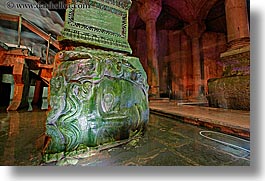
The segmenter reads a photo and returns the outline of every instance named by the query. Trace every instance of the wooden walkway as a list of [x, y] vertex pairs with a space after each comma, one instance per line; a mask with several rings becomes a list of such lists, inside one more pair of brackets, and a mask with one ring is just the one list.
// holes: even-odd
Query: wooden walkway
[[[17, 46], [12, 48], [8, 47], [7, 42], [0, 42], [0, 66], [4, 66], [13, 67], [12, 74], [14, 78], [14, 92], [13, 99], [7, 109], [8, 111], [12, 111], [17, 110], [22, 103], [23, 96], [25, 98], [23, 91], [25, 90], [25, 86], [28, 86], [29, 82], [24, 82], [23, 77], [24, 66], [26, 61], [30, 70], [39, 70], [38, 76], [48, 85], [52, 76], [53, 66], [48, 64], [49, 50], [50, 45], [53, 45], [56, 49], [60, 50], [59, 42], [55, 39], [49, 34], [30, 22], [20, 15], [20, 16], [8, 14], [0, 13], [0, 20], [8, 21], [13, 22], [18, 22], [18, 42]], [[47, 41], [46, 64], [42, 64], [40, 60], [42, 57], [32, 56], [27, 47], [21, 46], [21, 36], [22, 26], [26, 27], [29, 31], [33, 32], [42, 38]], [[35, 90], [33, 103], [37, 102], [40, 96], [39, 95], [42, 88], [40, 80], [36, 80]]]

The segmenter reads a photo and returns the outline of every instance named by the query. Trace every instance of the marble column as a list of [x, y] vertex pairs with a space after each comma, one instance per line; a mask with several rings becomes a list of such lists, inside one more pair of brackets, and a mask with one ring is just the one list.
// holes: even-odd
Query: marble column
[[202, 91], [202, 87], [203, 83], [202, 83], [201, 56], [201, 50], [200, 39], [202, 35], [206, 28], [204, 23], [199, 22], [195, 22], [191, 24], [184, 29], [187, 34], [191, 39], [192, 51], [193, 70], [194, 92], [192, 97], [197, 99], [202, 97], [203, 92]]
[[246, 0], [225, 0], [226, 21], [227, 25], [227, 32], [228, 48], [230, 49], [234, 49], [248, 45], [250, 41], [248, 16], [247, 11], [247, 7]]
[[156, 29], [156, 21], [161, 11], [162, 7], [161, 0], [141, 0], [137, 2], [138, 4], [138, 13], [141, 19], [145, 22], [146, 26], [147, 46], [147, 54], [148, 68], [147, 72], [148, 76], [148, 83], [150, 87], [149, 92], [149, 96], [152, 98], [159, 98], [160, 96], [160, 91], [159, 86], [160, 88], [159, 79], [159, 71], [157, 54]]

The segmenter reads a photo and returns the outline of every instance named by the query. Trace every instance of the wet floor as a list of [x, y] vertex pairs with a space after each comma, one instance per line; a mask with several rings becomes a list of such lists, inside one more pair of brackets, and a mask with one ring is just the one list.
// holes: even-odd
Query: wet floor
[[[240, 166], [250, 166], [250, 160], [249, 142], [224, 135], [220, 135], [203, 128], [188, 124], [175, 120], [151, 114], [147, 130], [142, 138], [130, 141], [129, 143], [96, 152], [88, 157], [77, 158], [75, 157], [63, 160], [65, 162], [56, 162], [45, 164], [41, 162], [41, 151], [43, 147], [45, 129], [46, 111], [35, 110], [32, 112], [23, 111], [17, 112], [11, 112], [7, 113], [3, 111], [0, 112], [0, 165], [17, 165], [21, 166], [32, 165], [70, 165], [93, 166], [202, 166], [221, 166], [225, 165]], [[232, 144], [226, 144], [227, 142]]]
[[27, 165], [39, 165], [41, 158], [41, 151], [43, 147], [44, 140], [46, 113], [45, 111], [36, 111], [32, 112], [22, 111], [18, 112], [14, 111], [10, 112], [3, 112], [3, 109], [0, 113], [0, 165], [16, 165], [20, 166]]

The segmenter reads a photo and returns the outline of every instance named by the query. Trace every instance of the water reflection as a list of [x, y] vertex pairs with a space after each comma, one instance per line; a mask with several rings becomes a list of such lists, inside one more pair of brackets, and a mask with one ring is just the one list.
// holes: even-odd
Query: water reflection
[[45, 111], [34, 111], [34, 113], [25, 111], [19, 112], [14, 111], [10, 112], [1, 112], [0, 115], [0, 160], [0, 165], [39, 165], [41, 161], [41, 151], [43, 147], [44, 140], [46, 113]]

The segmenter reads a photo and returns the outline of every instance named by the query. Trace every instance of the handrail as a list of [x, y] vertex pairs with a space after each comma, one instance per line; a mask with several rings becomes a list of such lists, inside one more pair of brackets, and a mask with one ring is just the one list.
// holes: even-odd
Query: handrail
[[[49, 34], [48, 34], [44, 31], [38, 27], [27, 20], [23, 17], [22, 18], [22, 25], [29, 29], [31, 31], [35, 33], [42, 38], [47, 41], [49, 41], [50, 38], [50, 44], [51, 44], [59, 50], [60, 49], [59, 44], [59, 42], [55, 39], [54, 38], [49, 36]], [[0, 13], [0, 19], [3, 20], [17, 22], [19, 21], [19, 17], [21, 16], [8, 14], [2, 13]]]

